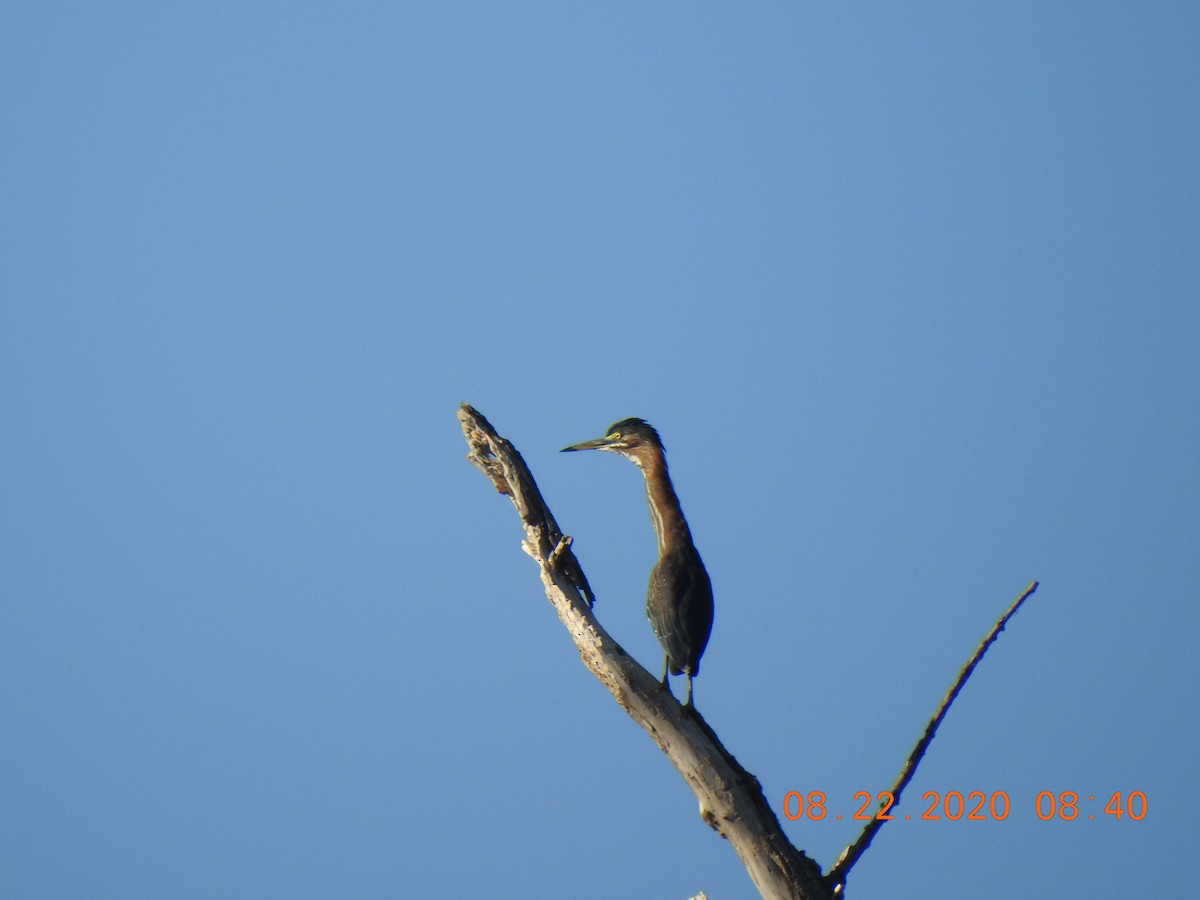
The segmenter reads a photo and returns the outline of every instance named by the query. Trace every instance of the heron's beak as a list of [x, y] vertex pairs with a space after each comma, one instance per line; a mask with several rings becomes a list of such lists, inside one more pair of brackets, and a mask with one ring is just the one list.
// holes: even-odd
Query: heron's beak
[[613, 438], [602, 437], [563, 448], [560, 452], [578, 451], [594, 449], [605, 450], [611, 449], [616, 442]]

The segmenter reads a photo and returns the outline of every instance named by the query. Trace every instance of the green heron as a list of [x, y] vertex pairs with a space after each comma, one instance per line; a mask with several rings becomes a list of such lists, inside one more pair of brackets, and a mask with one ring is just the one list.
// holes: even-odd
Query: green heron
[[693, 543], [690, 531], [668, 473], [664, 447], [657, 431], [641, 418], [628, 418], [613, 424], [604, 437], [564, 448], [563, 452], [594, 449], [617, 453], [635, 463], [645, 475], [648, 501], [658, 541], [658, 560], [651, 572], [647, 597], [647, 614], [654, 632], [665, 652], [665, 663], [662, 684], [669, 689], [668, 676], [686, 674], [688, 679], [687, 706], [692, 706], [692, 679], [698, 675], [700, 662], [710, 635], [713, 618], [713, 600], [710, 580], [700, 556]]

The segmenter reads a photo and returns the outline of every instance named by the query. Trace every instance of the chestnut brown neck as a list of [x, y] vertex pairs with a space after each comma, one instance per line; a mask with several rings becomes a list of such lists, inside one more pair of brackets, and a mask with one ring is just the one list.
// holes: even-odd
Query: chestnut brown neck
[[658, 541], [658, 549], [660, 558], [670, 550], [692, 544], [691, 534], [669, 475], [666, 461], [661, 451], [654, 448], [653, 452], [642, 451], [631, 457], [645, 475], [648, 502]]

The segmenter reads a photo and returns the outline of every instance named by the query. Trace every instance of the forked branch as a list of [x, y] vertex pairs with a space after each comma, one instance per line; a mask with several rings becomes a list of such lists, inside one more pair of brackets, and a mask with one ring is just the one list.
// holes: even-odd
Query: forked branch
[[[592, 610], [595, 598], [571, 547], [572, 539], [561, 532], [520, 454], [473, 408], [463, 403], [458, 414], [470, 451], [468, 457], [517, 508], [525, 531], [524, 549], [538, 564], [546, 594], [579, 651], [582, 660], [632, 718], [645, 729], [679, 771], [699, 801], [701, 818], [731, 843], [763, 897], [825, 900], [842, 894], [849, 871], [869, 845], [884, 820], [874, 819], [827, 875], [786, 837], [756, 778], [729, 753], [697, 710], [684, 708], [664, 686], [620, 647], [596, 620]], [[1035, 581], [1025, 590], [976, 649], [910, 755], [891, 793], [897, 803], [949, 708], [981, 658], [1015, 612], [1038, 587]]]

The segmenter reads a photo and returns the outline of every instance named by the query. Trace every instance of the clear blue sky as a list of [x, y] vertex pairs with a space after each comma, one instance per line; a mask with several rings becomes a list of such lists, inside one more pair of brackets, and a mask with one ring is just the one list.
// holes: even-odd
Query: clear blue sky
[[[753, 896], [736, 855], [699, 820], [694, 798], [664, 757], [585, 670], [544, 598], [512, 509], [467, 462], [454, 410], [470, 401], [523, 451], [597, 591], [604, 626], [653, 671], [661, 657], [642, 610], [655, 545], [637, 470], [615, 457], [556, 453], [631, 414], [657, 424], [716, 594], [717, 618], [696, 697], [708, 720], [780, 807], [786, 790], [823, 790], [848, 817], [856, 791], [885, 789], [974, 644], [1029, 580], [1043, 582], [960, 697], [899, 812], [920, 813], [924, 791], [1008, 791], [1014, 807], [1006, 822], [896, 822], [885, 828], [850, 880], [852, 898], [1169, 896], [1192, 877], [1200, 515], [1199, 14], [1192, 4], [372, 3], [8, 4], [0, 18], [0, 424], [0, 896], [16, 898], [636, 897]], [[852, 822], [788, 822], [794, 841], [826, 866], [857, 833]], [[1042, 789], [1097, 796], [1076, 822], [1039, 822], [1032, 801]], [[1116, 790], [1146, 792], [1151, 811], [1140, 824], [1099, 813]]]

